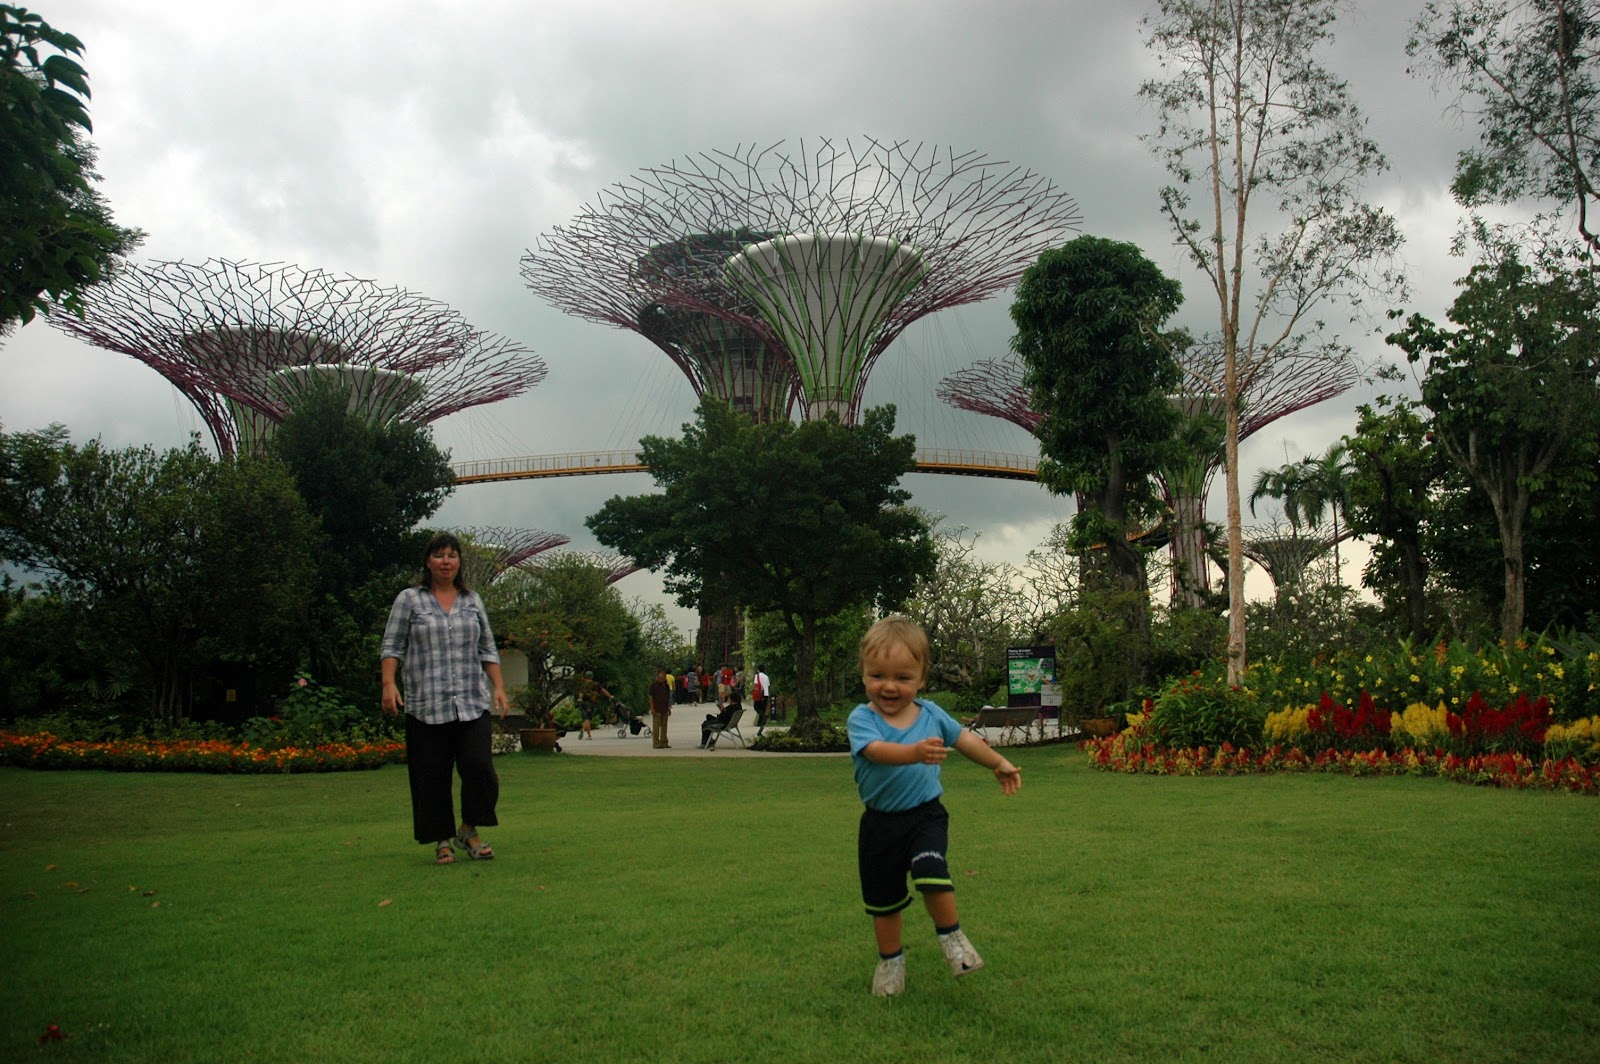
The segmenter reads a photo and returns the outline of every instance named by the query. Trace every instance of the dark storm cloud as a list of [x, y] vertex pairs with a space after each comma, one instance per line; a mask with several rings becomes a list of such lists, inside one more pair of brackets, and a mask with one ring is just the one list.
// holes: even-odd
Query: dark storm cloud
[[[1216, 319], [1201, 278], [1177, 255], [1155, 207], [1165, 175], [1137, 137], [1154, 126], [1135, 91], [1157, 68], [1141, 43], [1140, 4], [1080, 2], [696, 2], [281, 3], [267, 6], [174, 2], [153, 6], [103, 0], [41, 8], [44, 18], [85, 40], [104, 189], [120, 221], [149, 231], [144, 257], [281, 261], [364, 276], [451, 302], [478, 325], [529, 344], [549, 363], [549, 379], [527, 396], [441, 421], [437, 435], [458, 459], [624, 447], [643, 433], [673, 433], [693, 412], [684, 378], [642, 338], [565, 315], [529, 294], [517, 272], [521, 253], [609, 185], [648, 165], [740, 144], [867, 135], [976, 151], [1044, 173], [1079, 201], [1085, 232], [1137, 242], [1187, 289], [1186, 324], [1203, 331]], [[1405, 73], [1404, 33], [1419, 4], [1367, 4], [1349, 9], [1328, 63], [1349, 81], [1393, 167], [1368, 193], [1401, 219], [1416, 308], [1439, 315], [1463, 266], [1445, 253], [1457, 214], [1444, 191], [1455, 152], [1470, 134], [1443, 116], [1447, 101]], [[178, 444], [200, 424], [166, 383], [131, 359], [75, 344], [36, 322], [1, 349], [0, 421], [10, 430], [64, 421], [77, 439], [102, 434], [110, 444]], [[867, 400], [898, 403], [901, 427], [931, 446], [1026, 447], [1012, 427], [939, 406], [927, 397], [940, 376], [1005, 351], [1010, 332], [1005, 297], [943, 314], [907, 334], [879, 361]], [[634, 476], [462, 488], [445, 508], [445, 522], [543, 527], [592, 546], [581, 520], [611, 494], [647, 490], [648, 480]], [[985, 532], [985, 545], [1016, 561], [1071, 509], [1030, 485], [914, 476], [918, 504]], [[1248, 446], [1245, 471], [1319, 451], [1354, 425], [1354, 407], [1371, 389], [1281, 421]], [[1358, 329], [1345, 332], [1370, 361], [1388, 357], [1379, 339]]]

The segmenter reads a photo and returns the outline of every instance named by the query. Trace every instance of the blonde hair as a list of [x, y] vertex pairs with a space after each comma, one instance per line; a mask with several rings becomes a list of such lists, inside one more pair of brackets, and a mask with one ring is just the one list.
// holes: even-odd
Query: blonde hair
[[880, 654], [893, 644], [905, 647], [916, 661], [921, 671], [921, 680], [926, 681], [930, 646], [926, 633], [916, 622], [902, 615], [893, 615], [879, 620], [870, 627], [860, 640], [859, 649], [859, 662], [863, 665], [867, 656]]

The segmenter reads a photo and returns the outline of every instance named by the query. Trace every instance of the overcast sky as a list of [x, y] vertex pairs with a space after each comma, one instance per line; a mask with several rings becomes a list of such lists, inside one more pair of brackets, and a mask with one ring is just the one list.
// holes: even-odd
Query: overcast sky
[[[1200, 332], [1216, 326], [1201, 278], [1177, 252], [1155, 208], [1164, 173], [1139, 138], [1155, 121], [1135, 91], [1156, 69], [1138, 27], [1145, 3], [1097, 0], [551, 0], [255, 2], [50, 0], [31, 9], [85, 43], [102, 188], [119, 222], [148, 232], [137, 258], [281, 262], [373, 279], [451, 303], [477, 327], [515, 338], [545, 358], [549, 378], [523, 397], [451, 416], [436, 424], [436, 439], [456, 460], [629, 447], [644, 433], [673, 434], [692, 416], [693, 395], [683, 374], [642, 337], [565, 315], [524, 288], [518, 261], [543, 231], [565, 223], [609, 184], [688, 153], [820, 136], [918, 140], [1009, 161], [1047, 176], [1078, 200], [1083, 232], [1137, 243], [1187, 290], [1183, 322]], [[1421, 0], [1371, 0], [1349, 8], [1326, 61], [1348, 81], [1393, 169], [1370, 185], [1367, 198], [1391, 210], [1405, 234], [1411, 308], [1441, 319], [1465, 265], [1447, 253], [1460, 214], [1446, 191], [1455, 152], [1473, 139], [1427, 82], [1407, 76], [1403, 41]], [[187, 401], [143, 363], [63, 336], [41, 321], [17, 332], [0, 351], [0, 421], [8, 432], [63, 422], [75, 439], [175, 447], [204, 426]], [[1009, 292], [981, 304], [939, 313], [910, 330], [876, 363], [866, 403], [894, 402], [921, 446], [1030, 451], [1031, 438], [1004, 422], [946, 408], [932, 393], [944, 375], [1007, 351]], [[981, 554], [1018, 563], [1072, 508], [1030, 483], [912, 474], [915, 503], [982, 532]], [[459, 487], [435, 523], [543, 528], [594, 547], [582, 520], [610, 496], [651, 490], [647, 476], [627, 475]], [[1376, 393], [1370, 387], [1281, 420], [1249, 441], [1242, 457], [1246, 492], [1256, 469], [1316, 453], [1354, 427], [1355, 406]], [[660, 598], [659, 579], [640, 572], [617, 585], [625, 595]], [[1379, 338], [1346, 330], [1367, 360], [1394, 360]]]

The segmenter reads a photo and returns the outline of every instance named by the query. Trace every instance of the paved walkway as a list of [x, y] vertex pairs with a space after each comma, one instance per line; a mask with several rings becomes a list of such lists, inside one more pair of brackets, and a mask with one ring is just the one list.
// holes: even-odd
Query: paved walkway
[[[594, 728], [592, 739], [580, 739], [578, 730], [571, 731], [559, 741], [564, 755], [601, 756], [747, 758], [791, 758], [797, 756], [842, 756], [846, 755], [801, 755], [793, 753], [766, 753], [745, 749], [731, 733], [719, 740], [715, 749], [707, 751], [698, 748], [701, 722], [707, 714], [704, 708], [697, 706], [675, 707], [668, 729], [669, 748], [653, 749], [651, 736], [626, 733], [619, 739], [616, 725]], [[757, 731], [753, 716], [748, 712], [738, 728], [747, 740], [755, 740]], [[768, 732], [783, 732], [787, 727], [777, 724], [768, 728]]]

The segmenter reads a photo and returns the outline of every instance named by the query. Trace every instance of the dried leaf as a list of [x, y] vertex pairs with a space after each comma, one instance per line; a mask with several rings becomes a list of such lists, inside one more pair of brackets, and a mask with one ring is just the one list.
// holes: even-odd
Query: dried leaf
[[158, 892], [154, 889], [142, 891], [143, 896], [149, 897], [154, 895]]
[[386, 907], [392, 904], [392, 899], [384, 899], [378, 903], [378, 907]]

